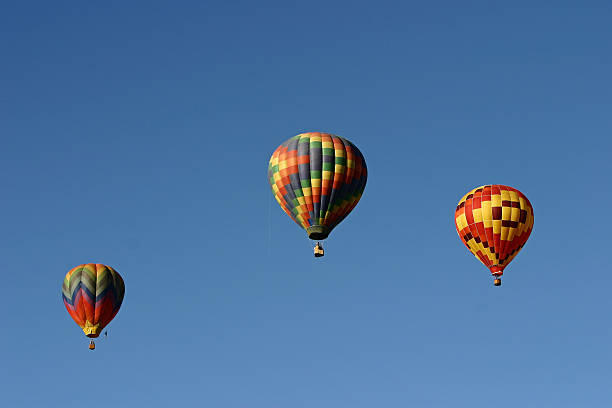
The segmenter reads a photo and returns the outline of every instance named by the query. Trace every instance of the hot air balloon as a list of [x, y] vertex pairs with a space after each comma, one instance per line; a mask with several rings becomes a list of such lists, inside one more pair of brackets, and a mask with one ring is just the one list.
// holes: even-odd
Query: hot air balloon
[[[62, 287], [62, 295], [64, 304], [68, 312], [75, 322], [80, 326], [87, 337], [96, 338], [115, 316], [119, 310], [124, 297], [125, 287], [123, 279], [112, 267], [101, 264], [90, 263], [77, 266], [69, 271], [65, 276]], [[92, 339], [89, 346], [91, 350], [95, 349], [95, 344]]]
[[[313, 132], [300, 134], [291, 138], [279, 146], [272, 155], [269, 162], [268, 177], [274, 196], [284, 211], [300, 226], [305, 229], [310, 239], [319, 241], [326, 239], [331, 232], [351, 211], [357, 204], [361, 197], [367, 181], [367, 170], [364, 158], [358, 148], [345, 138], [326, 133]], [[315, 257], [324, 256], [323, 246], [318, 242], [314, 249]]]
[[461, 239], [468, 248], [490, 271], [494, 278], [495, 286], [501, 286], [501, 277], [505, 268], [524, 246], [533, 228], [534, 218], [533, 208], [526, 196], [516, 189], [502, 185], [486, 185], [474, 189], [469, 192], [460, 200], [455, 213], [455, 222], [457, 231]]

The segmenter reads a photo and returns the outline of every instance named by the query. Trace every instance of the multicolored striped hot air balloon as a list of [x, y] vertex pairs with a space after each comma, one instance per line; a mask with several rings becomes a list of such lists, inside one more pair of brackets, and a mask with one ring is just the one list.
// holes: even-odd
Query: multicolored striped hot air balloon
[[[326, 133], [313, 132], [300, 134], [291, 138], [279, 146], [272, 155], [269, 162], [268, 177], [275, 198], [285, 212], [300, 226], [305, 229], [310, 239], [321, 240], [327, 238], [331, 231], [347, 216], [360, 200], [367, 181], [367, 167], [363, 156], [357, 147], [345, 138]], [[318, 242], [315, 251], [315, 256], [322, 256], [324, 251]]]
[[474, 189], [469, 192], [460, 200], [455, 213], [455, 221], [457, 232], [464, 243], [473, 254], [487, 267], [495, 278], [494, 282], [496, 286], [501, 285], [501, 276], [505, 268], [524, 246], [532, 230], [534, 221], [534, 212], [529, 200], [519, 191], [511, 187], [500, 185], [486, 185]]
[[[69, 271], [65, 276], [62, 287], [62, 295], [64, 304], [69, 314], [82, 329], [89, 338], [96, 338], [115, 316], [120, 308], [124, 297], [125, 287], [123, 279], [112, 267], [101, 264], [90, 263], [77, 266]], [[90, 343], [90, 349], [95, 349], [93, 339]]]

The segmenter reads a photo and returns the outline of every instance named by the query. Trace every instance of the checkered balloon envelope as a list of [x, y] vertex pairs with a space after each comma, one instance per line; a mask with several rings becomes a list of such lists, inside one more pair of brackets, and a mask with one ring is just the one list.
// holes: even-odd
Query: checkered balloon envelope
[[[298, 134], [284, 142], [273, 153], [269, 162], [268, 177], [274, 196], [281, 207], [290, 218], [306, 231], [309, 237], [314, 240], [324, 240], [338, 224], [347, 217], [360, 200], [367, 181], [367, 168], [363, 155], [356, 146], [346, 139], [332, 134], [316, 132]], [[317, 247], [314, 254], [317, 256]]]
[[501, 284], [500, 278], [505, 268], [524, 246], [533, 228], [534, 218], [533, 208], [526, 196], [516, 189], [508, 186], [500, 185], [486, 185], [474, 189], [467, 193], [458, 203], [455, 213], [455, 222], [457, 231], [461, 239], [467, 247], [490, 271], [495, 278], [495, 285]]

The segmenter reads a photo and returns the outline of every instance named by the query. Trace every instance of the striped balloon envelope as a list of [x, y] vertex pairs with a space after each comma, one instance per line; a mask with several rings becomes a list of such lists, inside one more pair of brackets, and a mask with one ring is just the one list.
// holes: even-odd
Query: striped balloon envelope
[[68, 312], [73, 319], [82, 329], [89, 338], [96, 338], [115, 316], [120, 308], [124, 297], [125, 287], [123, 279], [112, 267], [101, 264], [90, 263], [77, 266], [69, 271], [65, 276], [62, 287], [62, 295], [64, 304]]
[[502, 185], [486, 185], [474, 189], [467, 193], [458, 203], [455, 213], [455, 222], [457, 231], [461, 239], [467, 247], [490, 271], [495, 278], [495, 285], [499, 286], [501, 282], [500, 277], [507, 266], [524, 246], [532, 231], [534, 220], [534, 213], [531, 204], [524, 194], [514, 188]]
[[268, 177], [274, 196], [281, 207], [298, 225], [305, 229], [310, 239], [319, 240], [327, 238], [330, 233], [352, 210], [360, 200], [367, 181], [367, 169], [364, 157], [357, 147], [345, 138], [326, 133], [313, 132], [296, 135], [283, 143], [274, 151], [269, 161]]

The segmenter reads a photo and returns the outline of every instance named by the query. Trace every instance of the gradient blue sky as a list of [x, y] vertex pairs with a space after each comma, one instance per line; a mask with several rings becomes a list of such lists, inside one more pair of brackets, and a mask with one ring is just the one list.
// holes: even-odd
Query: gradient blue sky
[[[609, 1], [428, 2], [108, 1], [98, 7], [77, 2], [4, 2], [0, 14], [0, 155], [3, 294], [0, 298], [0, 402], [7, 407], [137, 407], [199, 406], [224, 408], [497, 407], [612, 407], [610, 296], [611, 193], [612, 6]], [[327, 256], [315, 261], [305, 234], [277, 207], [266, 181], [268, 157], [282, 141], [300, 132], [317, 130], [335, 133], [354, 141], [366, 157], [370, 176], [362, 201], [326, 243]], [[466, 250], [456, 234], [452, 216], [458, 200], [472, 187], [490, 183], [510, 184], [525, 193], [535, 207], [535, 229], [524, 250], [506, 270], [503, 287], [495, 288], [486, 269]], [[85, 261], [112, 264], [126, 280], [125, 304], [94, 353], [87, 350], [87, 341], [61, 305], [60, 285], [67, 270]]]

